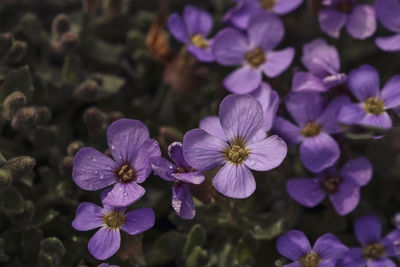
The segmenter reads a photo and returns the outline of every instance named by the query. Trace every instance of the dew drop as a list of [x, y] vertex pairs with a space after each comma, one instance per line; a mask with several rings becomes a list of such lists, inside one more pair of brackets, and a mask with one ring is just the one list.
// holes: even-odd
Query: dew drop
[[103, 179], [104, 177], [104, 175], [102, 174], [100, 174], [99, 179]]
[[125, 191], [123, 194], [124, 198], [125, 197], [128, 195]]
[[94, 174], [97, 175], [100, 173], [96, 170], [95, 172], [94, 170]]

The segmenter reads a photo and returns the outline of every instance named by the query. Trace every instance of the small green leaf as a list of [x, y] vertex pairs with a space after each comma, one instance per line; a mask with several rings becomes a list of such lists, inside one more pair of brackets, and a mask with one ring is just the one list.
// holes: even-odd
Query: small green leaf
[[254, 247], [250, 247], [252, 246], [243, 238], [238, 241], [238, 242], [235, 249], [235, 261], [241, 266], [245, 264], [250, 264], [253, 262], [254, 256]]
[[205, 266], [208, 261], [208, 259], [207, 252], [200, 247], [201, 246], [197, 246], [193, 248], [189, 256], [187, 257], [186, 262], [186, 266], [189, 267], [201, 267]]
[[184, 247], [183, 253], [184, 257], [188, 257], [190, 253], [191, 253], [194, 247], [198, 246], [202, 247], [205, 241], [206, 235], [205, 231], [201, 225], [197, 224], [192, 227], [192, 228], [188, 234], [186, 240]]

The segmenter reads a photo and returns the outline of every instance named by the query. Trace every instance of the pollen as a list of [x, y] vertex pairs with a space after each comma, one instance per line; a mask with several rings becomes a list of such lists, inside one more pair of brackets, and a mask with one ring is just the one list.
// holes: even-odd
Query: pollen
[[260, 48], [256, 48], [252, 50], [247, 52], [246, 51], [245, 57], [250, 66], [254, 68], [257, 68], [265, 62], [266, 60], [265, 52]]
[[366, 259], [375, 259], [375, 260], [380, 258], [385, 254], [386, 250], [384, 246], [384, 245], [375, 243], [367, 246], [363, 248], [362, 253], [363, 257]]
[[276, 0], [260, 0], [260, 5], [261, 3], [262, 8], [269, 10], [273, 8], [275, 6], [276, 2]]
[[111, 230], [115, 230], [120, 228], [124, 225], [125, 221], [125, 216], [123, 213], [114, 210], [114, 211], [107, 213], [103, 216], [103, 220], [104, 224], [107, 228]]
[[301, 131], [301, 134], [305, 137], [313, 137], [319, 135], [322, 130], [322, 125], [318, 123], [310, 122], [309, 121]]
[[200, 34], [196, 34], [191, 37], [191, 43], [195, 46], [203, 49], [207, 49], [209, 46], [207, 39], [202, 35]]
[[136, 171], [129, 166], [128, 164], [125, 164], [117, 171], [118, 181], [122, 183], [128, 183], [134, 181], [137, 177]]
[[341, 184], [342, 180], [340, 177], [329, 177], [325, 179], [322, 184], [322, 188], [328, 193], [336, 193], [338, 190], [339, 185]]
[[369, 97], [364, 103], [364, 107], [365, 111], [371, 114], [375, 115], [379, 115], [383, 113], [385, 109], [384, 103], [381, 99], [372, 97]]
[[240, 164], [245, 160], [247, 159], [250, 153], [250, 151], [246, 146], [245, 141], [241, 138], [237, 138], [232, 142], [231, 146], [228, 146], [223, 153], [224, 153], [224, 157], [229, 161], [236, 165]]
[[301, 258], [300, 261], [300, 265], [303, 267], [318, 267], [319, 263], [321, 262], [321, 258], [318, 254], [314, 252], [311, 252]]

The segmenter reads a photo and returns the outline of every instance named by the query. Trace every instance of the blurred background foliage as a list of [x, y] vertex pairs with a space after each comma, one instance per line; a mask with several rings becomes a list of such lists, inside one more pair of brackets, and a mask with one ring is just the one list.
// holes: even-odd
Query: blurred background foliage
[[[202, 117], [217, 113], [219, 103], [227, 93], [222, 85], [223, 78], [231, 69], [212, 64], [199, 63], [169, 35], [165, 28], [165, 20], [173, 12], [181, 13], [187, 3], [210, 11], [215, 19], [213, 34], [222, 28], [221, 17], [234, 3], [229, 0], [199, 0], [195, 1], [167, 0], [0, 0], [0, 7], [0, 216], [0, 266], [96, 266], [100, 263], [88, 253], [87, 243], [93, 232], [76, 232], [71, 226], [77, 205], [83, 201], [100, 203], [98, 192], [83, 192], [73, 182], [71, 176], [73, 156], [82, 146], [91, 146], [103, 151], [107, 151], [105, 130], [112, 121], [122, 117], [142, 120], [160, 144], [164, 153], [171, 141], [180, 141], [186, 131], [197, 126]], [[275, 252], [276, 237], [289, 229], [301, 229], [313, 240], [324, 232], [332, 232], [349, 246], [357, 244], [352, 232], [352, 222], [359, 216], [374, 212], [381, 218], [387, 231], [392, 226], [391, 219], [400, 206], [400, 143], [398, 126], [394, 128], [381, 139], [367, 140], [361, 135], [348, 133], [351, 138], [342, 137], [339, 141], [343, 152], [341, 162], [362, 155], [371, 160], [374, 167], [373, 181], [362, 190], [362, 200], [357, 209], [347, 217], [339, 217], [327, 201], [313, 209], [302, 208], [288, 197], [285, 187], [286, 181], [292, 177], [311, 177], [300, 163], [297, 148], [291, 148], [284, 163], [278, 169], [265, 173], [256, 173], [257, 190], [250, 198], [243, 200], [227, 199], [213, 190], [211, 184], [213, 172], [207, 173], [207, 182], [193, 188], [197, 213], [194, 220], [184, 221], [175, 215], [170, 204], [171, 192], [170, 185], [155, 176], [150, 176], [145, 185], [148, 194], [131, 208], [152, 207], [157, 215], [155, 228], [139, 236], [122, 235], [121, 250], [106, 262], [123, 266], [216, 266], [280, 266], [286, 262]], [[292, 46], [296, 48], [296, 60], [289, 70], [279, 77], [267, 81], [283, 97], [289, 91], [293, 72], [303, 68], [300, 61], [303, 44], [323, 35], [312, 12], [313, 0], [303, 3], [301, 8], [283, 18], [287, 33], [281, 47]], [[363, 41], [354, 40], [343, 32], [339, 40], [323, 37], [338, 48], [342, 63], [341, 71], [347, 72], [362, 64], [371, 64], [379, 70], [383, 81], [400, 72], [400, 54], [383, 53], [374, 46], [373, 38]], [[386, 32], [380, 28], [377, 34], [382, 36]]]

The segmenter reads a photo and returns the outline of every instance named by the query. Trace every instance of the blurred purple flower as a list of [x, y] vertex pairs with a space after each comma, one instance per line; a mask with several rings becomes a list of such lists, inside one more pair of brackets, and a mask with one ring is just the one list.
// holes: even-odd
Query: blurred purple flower
[[149, 208], [143, 208], [125, 213], [125, 208], [118, 208], [105, 205], [103, 208], [92, 203], [86, 202], [82, 202], [78, 207], [76, 211], [76, 215], [72, 223], [73, 228], [80, 231], [88, 231], [96, 228], [100, 228], [89, 241], [88, 246], [89, 252], [97, 259], [104, 260], [115, 254], [119, 249], [121, 240], [120, 229], [131, 235], [135, 235], [143, 232], [154, 226], [155, 216], [153, 210]]
[[366, 158], [359, 158], [348, 162], [347, 162], [339, 172], [335, 168], [322, 172], [318, 178], [296, 178], [292, 179], [287, 182], [287, 190], [290, 196], [303, 206], [310, 207], [314, 207], [321, 203], [326, 196], [328, 195], [337, 213], [343, 216], [354, 210], [358, 204], [360, 199], [360, 187], [367, 185], [372, 177], [372, 165]]
[[397, 75], [391, 78], [380, 92], [380, 79], [379, 74], [376, 69], [368, 65], [364, 65], [350, 72], [347, 83], [349, 88], [353, 94], [360, 102], [358, 103], [348, 103], [344, 105], [339, 112], [338, 119], [341, 123], [351, 125], [361, 125], [388, 129], [392, 127], [392, 121], [389, 115], [386, 111], [400, 106], [400, 75]]
[[291, 230], [279, 238], [277, 242], [277, 249], [279, 253], [294, 262], [290, 264], [283, 265], [283, 267], [334, 267], [340, 258], [341, 258], [350, 250], [338, 240], [333, 234], [329, 233], [325, 234], [318, 238], [312, 248], [309, 241], [302, 231], [295, 230]]
[[187, 45], [187, 50], [200, 61], [206, 62], [210, 62], [214, 61], [214, 57], [211, 51], [212, 40], [206, 39], [206, 36], [211, 32], [213, 24], [212, 16], [207, 12], [189, 5], [184, 8], [183, 18], [176, 13], [171, 15], [168, 20], [168, 28], [172, 35], [179, 41]]
[[386, 237], [381, 239], [382, 226], [379, 220], [376, 216], [371, 214], [357, 219], [354, 225], [354, 231], [357, 239], [363, 247], [361, 248], [350, 248], [349, 252], [344, 257], [337, 266], [340, 267], [362, 267], [366, 266], [371, 267], [396, 267], [396, 265], [389, 257], [394, 255], [392, 242]]
[[295, 53], [294, 48], [288, 48], [278, 51], [272, 51], [280, 42], [284, 35], [284, 27], [279, 17], [271, 13], [261, 11], [251, 17], [247, 31], [247, 35], [233, 28], [228, 28], [221, 31], [216, 35], [212, 48], [216, 61], [220, 64], [226, 66], [239, 66], [241, 67], [228, 75], [224, 80], [224, 85], [229, 91], [239, 94], [245, 94], [250, 93], [259, 87], [262, 81], [262, 73], [271, 78], [276, 77], [288, 68], [292, 61]]
[[253, 97], [249, 95], [228, 95], [221, 103], [219, 113], [219, 120], [215, 117], [202, 121], [200, 127], [204, 129], [195, 129], [190, 131], [185, 134], [183, 144], [184, 155], [189, 164], [198, 170], [203, 171], [212, 169], [219, 166], [222, 166], [216, 175], [213, 180], [213, 184], [217, 191], [226, 196], [234, 198], [245, 198], [249, 196], [254, 192], [256, 185], [254, 177], [251, 170], [262, 171], [267, 171], [280, 165], [287, 153], [287, 148], [285, 143], [280, 137], [276, 136], [266, 137], [266, 133], [262, 130], [263, 122], [263, 110], [261, 104]]
[[121, 119], [112, 123], [107, 130], [107, 135], [108, 143], [113, 159], [92, 148], [88, 147], [83, 148], [74, 156], [73, 172], [72, 176], [75, 183], [82, 189], [92, 191], [99, 190], [109, 186], [115, 184], [113, 188], [107, 195], [103, 201], [106, 205], [125, 207], [135, 202], [144, 195], [145, 189], [139, 184], [145, 181], [152, 171], [149, 158], [162, 155], [157, 142], [150, 138], [147, 127], [141, 122], [137, 120]]
[[154, 173], [165, 180], [174, 182], [172, 189], [172, 206], [177, 214], [184, 219], [192, 219], [195, 215], [195, 211], [191, 191], [191, 184], [201, 184], [205, 178], [202, 172], [194, 170], [186, 161], [183, 155], [182, 143], [176, 142], [169, 145], [168, 152], [169, 156], [173, 163], [161, 157], [155, 157], [151, 159], [151, 162]]
[[376, 9], [376, 13], [378, 20], [382, 23], [384, 27], [391, 31], [395, 33], [395, 35], [387, 37], [380, 37], [376, 38], [375, 42], [377, 46], [383, 50], [392, 52], [396, 51], [400, 51], [400, 2], [397, 0], [377, 0], [375, 8]]
[[107, 263], [103, 263], [101, 264], [100, 264], [96, 267], [120, 267], [117, 265], [111, 265]]
[[344, 73], [339, 73], [340, 67], [340, 58], [337, 49], [333, 46], [327, 44], [325, 40], [318, 38], [309, 43], [305, 44], [303, 48], [302, 64], [308, 69], [308, 72], [303, 72], [301, 71], [294, 74], [292, 85], [292, 91], [296, 92], [305, 91], [311, 91], [326, 92], [331, 88], [337, 86], [346, 82], [347, 77]]
[[272, 128], [290, 144], [294, 145], [300, 143], [300, 157], [302, 162], [307, 169], [313, 172], [317, 173], [335, 164], [340, 155], [340, 150], [336, 140], [329, 135], [333, 134], [337, 134], [341, 132], [338, 122], [336, 118], [338, 112], [342, 106], [350, 101], [347, 96], [338, 96], [327, 105], [325, 99], [318, 92], [303, 92], [301, 93], [290, 93], [287, 98], [286, 103], [286, 107], [292, 117], [296, 121], [296, 125], [281, 117], [277, 117]]
[[364, 4], [356, 5], [354, 0], [324, 0], [322, 3], [322, 8], [318, 15], [319, 19], [321, 30], [330, 36], [335, 38], [339, 37], [341, 29], [345, 26], [347, 31], [353, 38], [360, 39], [365, 39], [373, 35], [376, 29], [376, 24], [375, 11], [373, 6]]
[[250, 17], [259, 11], [264, 9], [268, 11], [272, 12], [278, 15], [284, 15], [289, 13], [298, 8], [303, 2], [303, 0], [236, 0], [236, 6], [227, 11], [226, 15], [224, 17], [224, 22], [228, 22], [232, 23], [236, 27], [242, 29], [247, 29], [249, 22]]

